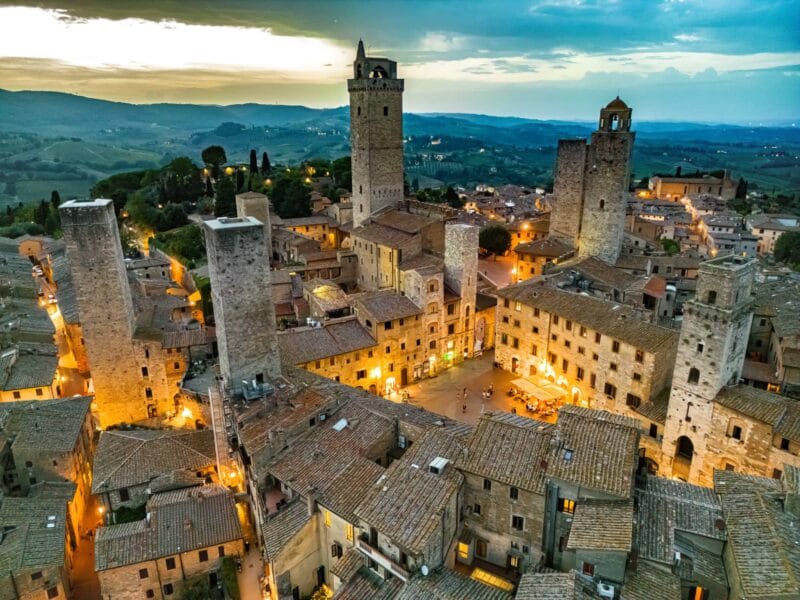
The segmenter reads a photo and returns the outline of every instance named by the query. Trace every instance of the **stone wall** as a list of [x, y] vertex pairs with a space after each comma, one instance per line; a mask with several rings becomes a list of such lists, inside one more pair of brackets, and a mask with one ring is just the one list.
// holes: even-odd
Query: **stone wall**
[[555, 169], [553, 193], [555, 198], [550, 216], [550, 235], [554, 237], [561, 237], [576, 245], [580, 229], [583, 207], [584, 180], [588, 147], [585, 139], [578, 140], [559, 140], [556, 165]]
[[578, 248], [578, 253], [580, 257], [590, 256], [599, 258], [613, 265], [619, 256], [623, 239], [630, 173], [630, 165], [634, 139], [634, 133], [621, 131], [615, 132], [597, 131], [592, 134], [592, 140], [587, 157], [584, 193], [583, 212]]
[[270, 291], [269, 253], [263, 226], [254, 218], [243, 219], [220, 219], [204, 223], [221, 371], [226, 386], [233, 391], [242, 390], [242, 380], [277, 377], [281, 372], [276, 335], [275, 313]]
[[133, 305], [112, 200], [101, 199], [92, 201], [70, 201], [61, 205], [60, 212], [66, 247], [75, 286], [83, 336], [90, 365], [100, 425], [104, 428], [116, 423], [137, 421], [147, 418], [147, 403], [140, 368], [137, 363], [132, 342], [135, 321]]
[[403, 160], [402, 95], [404, 87], [403, 79], [352, 79], [347, 82], [350, 95], [353, 225], [358, 228], [372, 214], [385, 207], [397, 205], [404, 198]]

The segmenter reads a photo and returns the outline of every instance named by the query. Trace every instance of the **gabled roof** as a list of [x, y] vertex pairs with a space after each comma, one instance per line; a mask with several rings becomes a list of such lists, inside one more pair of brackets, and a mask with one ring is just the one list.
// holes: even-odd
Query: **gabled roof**
[[414, 304], [408, 297], [399, 294], [393, 291], [381, 291], [377, 292], [365, 292], [355, 297], [354, 301], [357, 307], [373, 318], [376, 323], [380, 323], [396, 319], [409, 317], [422, 314], [422, 309]]
[[327, 324], [321, 327], [313, 327], [294, 329], [279, 333], [278, 338], [279, 351], [283, 362], [294, 365], [298, 365], [375, 346], [376, 342], [367, 329], [355, 317], [344, 321]]
[[357, 522], [355, 511], [358, 506], [364, 499], [364, 491], [372, 486], [384, 474], [385, 469], [373, 461], [360, 457], [354, 460], [325, 487], [319, 499], [320, 504], [352, 524]]
[[620, 600], [681, 600], [681, 579], [666, 569], [662, 569], [643, 560], [637, 563], [635, 572], [628, 577], [621, 591]]
[[154, 494], [147, 502], [148, 519], [124, 524], [106, 526], [98, 529], [95, 540], [95, 570], [100, 571], [139, 563], [190, 551], [219, 545], [237, 540], [243, 537], [232, 493], [221, 485], [208, 485]]
[[716, 396], [715, 401], [720, 405], [771, 426], [775, 432], [790, 440], [800, 442], [800, 405], [795, 401], [777, 394], [742, 384], [723, 388]]
[[91, 397], [21, 402], [11, 402], [0, 404], [0, 412], [7, 415], [1, 428], [6, 437], [14, 437], [13, 448], [23, 448], [43, 453], [65, 454], [73, 451], [78, 443], [90, 409]]
[[485, 584], [444, 567], [440, 567], [426, 576], [418, 575], [409, 580], [397, 596], [396, 600], [507, 600], [512, 598], [511, 594]]
[[592, 578], [580, 574], [573, 570], [567, 573], [526, 573], [522, 575], [515, 596], [515, 600], [596, 600], [600, 598], [594, 593], [596, 586]]
[[633, 499], [617, 500], [608, 500], [586, 499], [577, 504], [567, 544], [568, 549], [629, 552], [632, 546], [634, 513]]
[[545, 471], [550, 451], [550, 443], [554, 430], [554, 425], [519, 416], [514, 419], [505, 418], [504, 413], [497, 415], [490, 413], [481, 417], [473, 433], [467, 442], [467, 452], [456, 462], [459, 469], [512, 486], [542, 494], [544, 490]]
[[92, 491], [96, 494], [113, 490], [145, 484], [159, 477], [180, 470], [199, 470], [215, 464], [216, 456], [212, 430], [136, 430], [134, 431], [105, 431], [101, 434], [94, 457]]
[[311, 519], [306, 502], [301, 498], [294, 501], [276, 513], [267, 516], [262, 526], [262, 535], [265, 545], [264, 549], [268, 560], [275, 560], [284, 548]]
[[638, 422], [630, 417], [569, 405], [560, 408], [546, 476], [573, 482], [581, 486], [621, 497], [630, 497], [633, 491], [639, 437]]

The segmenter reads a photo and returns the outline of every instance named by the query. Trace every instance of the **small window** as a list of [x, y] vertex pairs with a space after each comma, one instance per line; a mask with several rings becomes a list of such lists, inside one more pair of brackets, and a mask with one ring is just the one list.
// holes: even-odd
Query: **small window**
[[169, 583], [168, 583], [163, 586], [164, 595], [171, 595], [174, 593], [174, 589], [173, 584]]
[[620, 345], [619, 341], [615, 340], [613, 341], [612, 342], [612, 352], [617, 353], [618, 353], [620, 349]]
[[699, 342], [696, 348], [698, 353], [703, 353], [704, 349], [704, 344], [701, 342]]
[[780, 444], [780, 449], [783, 450], [787, 450], [788, 452], [790, 445], [789, 440], [786, 438], [782, 438]]
[[574, 500], [566, 498], [558, 498], [557, 511], [569, 514], [574, 514], [575, 506]]
[[585, 373], [583, 368], [581, 367], [577, 367], [576, 372], [576, 380], [581, 381], [584, 379]]
[[329, 510], [325, 510], [324, 513], [324, 520], [325, 526], [329, 528], [331, 525], [331, 514]]
[[596, 332], [595, 335], [595, 343], [600, 343], [602, 338], [602, 336], [601, 334]]
[[388, 116], [388, 106], [384, 106], [383, 109], [383, 114], [384, 116]]
[[476, 515], [480, 516], [481, 514], [481, 505], [477, 503], [476, 502], [473, 506], [473, 514]]
[[146, 367], [141, 367], [141, 372], [143, 377], [147, 377], [148, 375], [148, 368]]
[[626, 405], [634, 409], [638, 408], [641, 404], [641, 398], [633, 394], [628, 393], [626, 397]]
[[130, 500], [130, 496], [129, 491], [127, 488], [121, 488], [119, 492], [121, 502], [126, 502]]
[[222, 558], [225, 556], [225, 547], [223, 546], [218, 546], [218, 555], [221, 559]]
[[41, 571], [37, 571], [31, 574], [31, 580], [34, 581], [42, 578], [43, 575]]
[[540, 315], [540, 309], [538, 308], [534, 308], [533, 311], [533, 316], [538, 318]]
[[448, 327], [448, 334], [451, 335], [455, 333], [455, 325], [453, 324], [449, 324]]
[[176, 562], [174, 557], [168, 557], [165, 562], [166, 568], [167, 570], [171, 570], [175, 569], [176, 565]]
[[139, 578], [141, 579], [145, 579], [149, 576], [147, 568], [142, 568], [140, 569], [139, 570]]
[[25, 461], [25, 466], [28, 468], [32, 468], [33, 466], [33, 465], [32, 461]]
[[554, 315], [553, 318], [552, 323], [553, 321], [553, 325], [558, 325], [559, 323], [559, 317], [558, 315]]
[[59, 595], [59, 590], [57, 586], [56, 587], [52, 587], [47, 589], [47, 597], [48, 599], [57, 598]]
[[488, 479], [484, 479], [483, 482], [483, 489], [486, 491], [491, 491], [492, 486], [492, 482]]
[[617, 371], [618, 369], [618, 365], [615, 363], [611, 363], [610, 362], [609, 367], [611, 371]]
[[694, 367], [690, 369], [688, 377], [688, 383], [693, 384], [697, 384], [699, 381], [700, 373], [698, 369]]
[[43, 391], [42, 388], [36, 388], [35, 392], [36, 394], [36, 396], [41, 396], [43, 395]]
[[516, 515], [512, 515], [512, 528], [519, 531], [523, 531], [524, 527], [524, 517]]
[[608, 383], [606, 383], [604, 387], [604, 393], [608, 396], [615, 399], [617, 391], [616, 387], [612, 384]]
[[725, 470], [727, 471], [731, 471], [731, 472], [735, 471], [735, 465], [734, 465], [730, 463], [726, 463], [725, 466]]
[[146, 598], [154, 598], [155, 596], [154, 590], [150, 589], [149, 589], [147, 590], [146, 591]]
[[510, 489], [510, 499], [513, 500], [517, 500], [518, 498], [518, 493], [519, 491], [517, 487], [511, 486]]
[[708, 292], [707, 299], [707, 304], [712, 305], [716, 303], [717, 296], [717, 292], [712, 290]]
[[742, 439], [742, 429], [739, 425], [734, 425], [732, 428], [731, 432], [731, 436], [733, 439], [740, 440]]
[[515, 302], [514, 310], [518, 312], [521, 311], [522, 305], [518, 300], [517, 302]]
[[207, 562], [209, 557], [208, 556], [208, 551], [204, 549], [199, 551], [198, 556], [199, 562]]
[[653, 438], [657, 438], [657, 434], [658, 428], [657, 430], [657, 425], [653, 423], [651, 423], [649, 430], [649, 436]]
[[16, 389], [13, 393], [14, 400], [15, 399], [21, 399], [21, 392], [17, 390]]
[[641, 382], [642, 378], [642, 375], [639, 373], [633, 373], [632, 379], [637, 382]]

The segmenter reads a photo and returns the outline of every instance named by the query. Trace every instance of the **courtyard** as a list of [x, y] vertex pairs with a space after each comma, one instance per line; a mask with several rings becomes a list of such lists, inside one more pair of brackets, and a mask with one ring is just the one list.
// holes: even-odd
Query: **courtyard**
[[[494, 367], [494, 351], [488, 351], [480, 357], [468, 360], [441, 373], [437, 376], [414, 383], [404, 389], [410, 394], [409, 403], [463, 422], [475, 424], [484, 412], [497, 411], [511, 412], [515, 408], [518, 414], [541, 419], [542, 417], [527, 411], [524, 402], [516, 401], [507, 394], [512, 382], [520, 376]], [[494, 392], [489, 398], [485, 398], [482, 393], [493, 385]], [[400, 394], [392, 394], [392, 400], [402, 402]], [[466, 402], [463, 401], [463, 389], [467, 390]], [[462, 408], [466, 403], [466, 411]]]

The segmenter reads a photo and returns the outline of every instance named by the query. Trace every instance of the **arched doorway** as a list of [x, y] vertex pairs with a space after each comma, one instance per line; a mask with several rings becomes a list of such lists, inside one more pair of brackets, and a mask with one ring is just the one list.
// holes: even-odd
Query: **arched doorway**
[[676, 448], [673, 463], [672, 476], [685, 481], [689, 481], [689, 476], [694, 453], [694, 449], [693, 442], [686, 436], [680, 436], [676, 442]]
[[512, 360], [511, 368], [511, 372], [515, 374], [518, 372], [519, 363], [519, 359], [517, 357], [513, 357]]

